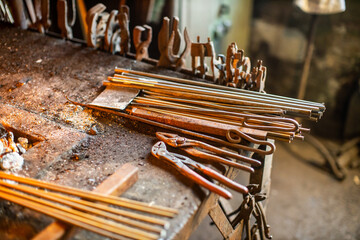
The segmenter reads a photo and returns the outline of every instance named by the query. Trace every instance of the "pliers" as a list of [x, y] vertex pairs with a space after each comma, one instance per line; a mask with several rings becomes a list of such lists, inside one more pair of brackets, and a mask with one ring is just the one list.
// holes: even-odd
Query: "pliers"
[[159, 141], [152, 148], [151, 152], [153, 156], [157, 158], [165, 161], [175, 167], [180, 173], [189, 178], [200, 185], [217, 194], [227, 199], [231, 199], [232, 195], [229, 191], [211, 182], [200, 175], [190, 168], [195, 169], [208, 176], [218, 181], [224, 185], [237, 191], [241, 193], [248, 193], [248, 189], [244, 186], [235, 182], [228, 178], [220, 174], [212, 169], [194, 161], [191, 159], [185, 156], [167, 151], [165, 142]]
[[[230, 160], [225, 158], [219, 156], [229, 157], [245, 162], [255, 166], [260, 166], [261, 162], [257, 160], [248, 157], [215, 147], [206, 143], [199, 141], [182, 137], [181, 137], [176, 134], [161, 132], [157, 132], [156, 135], [158, 139], [175, 148], [180, 148], [189, 154], [196, 157], [215, 162], [217, 162], [243, 170], [251, 173], [255, 172], [253, 168]], [[203, 149], [214, 154], [212, 154], [202, 151], [198, 150], [197, 148]]]

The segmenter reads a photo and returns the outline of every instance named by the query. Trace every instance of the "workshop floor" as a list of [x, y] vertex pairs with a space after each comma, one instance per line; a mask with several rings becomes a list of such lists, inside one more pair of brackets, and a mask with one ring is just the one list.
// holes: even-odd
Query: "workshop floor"
[[[308, 161], [322, 163], [322, 158], [307, 142], [296, 142], [291, 144], [281, 143], [277, 143], [277, 150], [274, 157], [272, 173], [272, 182], [270, 195], [270, 199], [267, 211], [268, 221], [271, 227], [271, 233], [274, 239], [283, 240], [302, 239], [311, 240], [326, 239], [331, 240], [346, 239], [351, 240], [360, 239], [360, 185], [359, 181], [360, 169], [350, 170], [347, 173], [347, 178], [342, 182], [337, 181], [327, 173], [307, 163]], [[210, 226], [211, 219], [208, 217], [192, 235], [191, 240], [202, 240], [223, 239], [214, 225]]]

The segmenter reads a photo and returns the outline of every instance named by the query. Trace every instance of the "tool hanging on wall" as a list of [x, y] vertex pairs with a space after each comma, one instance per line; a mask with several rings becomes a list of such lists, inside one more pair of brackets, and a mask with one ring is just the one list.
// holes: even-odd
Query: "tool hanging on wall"
[[124, 5], [123, 4], [120, 8], [120, 10], [118, 16], [120, 28], [119, 30], [120, 40], [120, 55], [121, 55], [125, 56], [130, 50], [130, 32], [129, 27], [130, 11], [128, 6]]
[[121, 55], [124, 55], [128, 53], [130, 46], [129, 20], [129, 9], [127, 5], [122, 5], [119, 10], [113, 10], [110, 14], [105, 12], [106, 6], [100, 3], [90, 9], [87, 14], [86, 21], [88, 26], [87, 41], [87, 46], [94, 48], [100, 48], [110, 52], [113, 54], [118, 53]]
[[158, 62], [157, 66], [170, 68], [171, 67], [175, 67], [175, 69], [179, 71], [183, 67], [185, 63], [185, 59], [190, 52], [191, 48], [191, 42], [186, 28], [184, 29], [184, 33], [185, 47], [181, 54], [179, 54], [181, 42], [181, 34], [178, 28], [179, 23], [179, 19], [176, 17], [173, 18], [173, 24], [170, 37], [169, 39], [170, 25], [170, 20], [168, 17], [164, 17], [161, 29], [158, 35], [158, 47], [160, 54], [160, 58]]
[[13, 13], [10, 10], [9, 3], [8, 5], [7, 1], [0, 0], [0, 21], [8, 22], [12, 24], [15, 22], [13, 17]]
[[[142, 89], [142, 95], [134, 96], [127, 104], [126, 110], [129, 114], [178, 127], [207, 134], [212, 134], [224, 138], [233, 143], [238, 143], [243, 140], [255, 143], [268, 145], [265, 140], [270, 138], [289, 142], [294, 139], [303, 139], [302, 132], [310, 131], [298, 124], [296, 120], [284, 116], [303, 116], [314, 120], [320, 118], [325, 108], [320, 104], [288, 98], [221, 86], [216, 87], [211, 84], [188, 80], [162, 76], [130, 70], [116, 69], [119, 74], [109, 77], [109, 81], [104, 81], [103, 85], [138, 89]], [[270, 149], [261, 154], [269, 154], [275, 149], [269, 145]], [[119, 109], [111, 104], [106, 107]]]
[[4, 18], [4, 20], [8, 21], [16, 25], [21, 27], [22, 29], [26, 29], [30, 28], [35, 30], [43, 34], [48, 30], [51, 25], [51, 22], [49, 18], [49, 0], [14, 0], [9, 2], [11, 8], [11, 12], [6, 2], [0, 1], [0, 18]]
[[105, 33], [107, 20], [109, 19], [109, 13], [105, 12], [106, 6], [100, 3], [94, 6], [90, 9], [89, 10], [86, 17], [87, 27], [88, 25], [87, 40], [87, 45], [90, 47], [95, 48], [95, 49], [103, 46], [104, 42]]
[[107, 51], [112, 52], [110, 53], [114, 54], [120, 51], [119, 46], [119, 40], [120, 38], [119, 34], [115, 34], [116, 31], [120, 28], [118, 18], [118, 10], [112, 10], [107, 21], [106, 26], [104, 37], [104, 50]]
[[[150, 26], [146, 25], [142, 26], [136, 26], [133, 31], [133, 40], [134, 46], [136, 50], [136, 55], [135, 59], [138, 61], [140, 61], [144, 58], [148, 58], [149, 56], [148, 52], [148, 48], [152, 40], [152, 29]], [[146, 36], [146, 40], [142, 41], [142, 35], [145, 34]]]
[[46, 32], [51, 25], [51, 22], [49, 18], [49, 0], [34, 0], [36, 1], [29, 0], [25, 0], [25, 4], [26, 4], [30, 19], [31, 25], [30, 23], [29, 28], [35, 29], [39, 32], [43, 34]]
[[215, 83], [217, 77], [219, 76], [218, 71], [215, 67], [216, 61], [215, 62], [216, 55], [214, 45], [210, 38], [208, 38], [208, 42], [204, 43], [200, 43], [200, 38], [198, 35], [196, 43], [191, 42], [191, 47], [192, 69], [192, 73], [196, 76], [200, 76], [198, 77], [204, 78], [209, 69], [205, 63], [205, 59], [206, 57], [210, 57], [210, 67], [212, 72], [213, 80]]
[[219, 74], [216, 80], [217, 83], [231, 87], [249, 90], [261, 92], [264, 92], [266, 76], [266, 67], [262, 65], [262, 61], [258, 60], [256, 67], [251, 68], [251, 63], [249, 58], [244, 56], [244, 50], [238, 49], [237, 45], [233, 41], [228, 47], [226, 57], [223, 55], [219, 55], [217, 61], [214, 65], [219, 72]]
[[68, 0], [58, 0], [57, 3], [58, 23], [58, 27], [60, 28], [62, 37], [68, 39], [72, 39], [73, 37], [72, 27], [74, 26], [76, 19], [76, 7], [75, 0], [70, 0], [70, 4], [71, 8], [69, 10], [68, 4]]

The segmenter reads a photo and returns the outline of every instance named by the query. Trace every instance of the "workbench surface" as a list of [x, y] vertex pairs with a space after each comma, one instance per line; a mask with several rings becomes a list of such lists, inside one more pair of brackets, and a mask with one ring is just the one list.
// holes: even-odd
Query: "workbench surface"
[[[108, 176], [125, 163], [130, 162], [139, 168], [139, 180], [122, 196], [141, 201], [179, 209], [179, 215], [170, 221], [171, 225], [166, 237], [168, 239], [176, 238], [181, 239], [187, 238], [192, 230], [182, 231], [185, 225], [198, 209], [202, 201], [208, 193], [202, 190], [183, 177], [175, 170], [152, 157], [150, 153], [152, 145], [156, 142], [155, 133], [158, 129], [148, 125], [69, 104], [65, 96], [80, 102], [91, 102], [103, 90], [102, 81], [114, 73], [114, 67], [127, 68], [189, 78], [183, 74], [163, 69], [157, 69], [151, 65], [86, 47], [80, 44], [54, 38], [29, 31], [25, 31], [6, 25], [0, 25], [0, 120], [5, 122], [18, 131], [42, 142], [24, 154], [25, 164], [21, 174], [39, 179], [84, 189], [92, 190]], [[14, 234], [25, 235], [24, 239], [32, 236], [43, 229], [52, 219], [14, 205], [1, 201], [0, 239], [10, 235], [12, 230], [22, 225], [24, 234], [14, 230]], [[98, 130], [98, 135], [91, 135], [87, 132], [94, 127]], [[102, 239], [102, 237], [93, 235], [90, 239]]]

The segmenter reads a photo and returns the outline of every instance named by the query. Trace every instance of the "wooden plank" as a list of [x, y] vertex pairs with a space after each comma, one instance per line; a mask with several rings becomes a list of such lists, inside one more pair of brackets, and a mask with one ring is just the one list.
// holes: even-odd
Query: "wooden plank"
[[[117, 196], [120, 195], [133, 185], [138, 179], [138, 168], [134, 166], [129, 163], [126, 163], [114, 173], [100, 184], [97, 188], [93, 190], [94, 192]], [[68, 229], [72, 230], [69, 232], [74, 232], [75, 227], [70, 226], [60, 221], [56, 221], [49, 225], [43, 230], [31, 239], [36, 240], [55, 240], [59, 239], [64, 236]]]
[[225, 214], [218, 203], [216, 206], [212, 208], [209, 212], [209, 215], [213, 221], [224, 238], [224, 239], [228, 239], [228, 238], [232, 233], [234, 230], [231, 224], [228, 220]]

